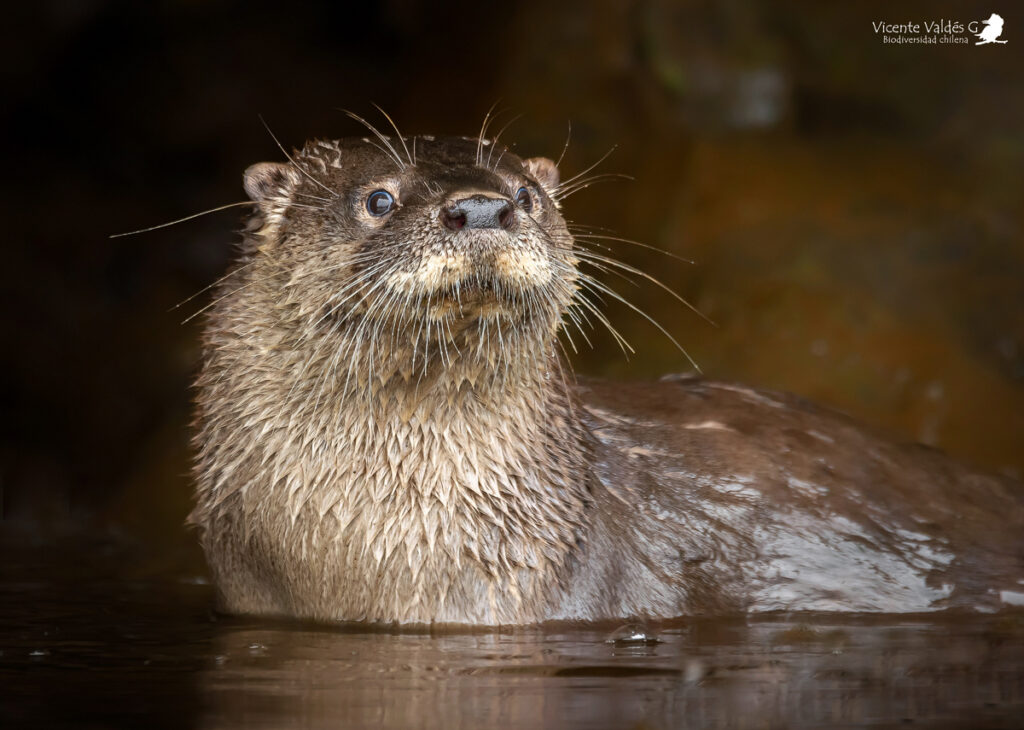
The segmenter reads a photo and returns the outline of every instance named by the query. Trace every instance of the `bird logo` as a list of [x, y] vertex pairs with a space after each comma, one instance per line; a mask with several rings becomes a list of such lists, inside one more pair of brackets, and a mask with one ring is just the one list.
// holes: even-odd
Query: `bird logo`
[[982, 45], [994, 43], [1006, 44], [1008, 40], [999, 40], [999, 37], [1002, 33], [1004, 23], [1004, 19], [998, 14], [992, 13], [988, 19], [981, 22], [985, 27], [978, 33], [974, 34], [980, 39], [974, 45]]

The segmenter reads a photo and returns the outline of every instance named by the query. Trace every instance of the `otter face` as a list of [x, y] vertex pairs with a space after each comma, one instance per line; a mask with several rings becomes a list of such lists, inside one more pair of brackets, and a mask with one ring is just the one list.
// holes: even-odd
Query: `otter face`
[[311, 141], [289, 164], [261, 163], [246, 170], [245, 189], [261, 208], [255, 255], [266, 255], [288, 274], [288, 288], [302, 287], [320, 296], [320, 306], [308, 314], [327, 326], [366, 327], [391, 338], [431, 336], [451, 339], [453, 344], [470, 343], [489, 327], [496, 334], [553, 336], [575, 295], [578, 272], [572, 238], [553, 198], [559, 182], [556, 164], [544, 158], [521, 159], [503, 148], [468, 138], [418, 137], [399, 141], [394, 138]]

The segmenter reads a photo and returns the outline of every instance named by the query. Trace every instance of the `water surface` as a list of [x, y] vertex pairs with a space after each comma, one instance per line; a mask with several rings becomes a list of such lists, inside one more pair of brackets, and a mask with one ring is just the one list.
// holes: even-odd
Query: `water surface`
[[144, 564], [120, 549], [94, 543], [58, 551], [5, 549], [0, 623], [0, 727], [396, 728], [411, 727], [478, 728], [664, 728], [883, 727], [908, 724], [927, 727], [1024, 727], [1024, 614], [895, 616], [815, 614], [706, 618], [635, 627], [646, 636], [634, 641], [622, 625], [557, 625], [503, 632], [396, 632], [222, 617], [212, 612], [213, 591], [200, 573], [175, 566]]

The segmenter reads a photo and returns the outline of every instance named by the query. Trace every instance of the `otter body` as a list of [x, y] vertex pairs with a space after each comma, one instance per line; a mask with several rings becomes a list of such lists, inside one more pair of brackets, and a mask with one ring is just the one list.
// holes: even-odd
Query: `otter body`
[[604, 317], [583, 295], [599, 285], [578, 271], [577, 247], [558, 210], [558, 171], [549, 159], [520, 159], [483, 139], [378, 137], [311, 142], [288, 164], [259, 164], [246, 171], [245, 187], [255, 204], [237, 265], [221, 285], [208, 318], [197, 400], [197, 503], [193, 514], [225, 611], [340, 621], [506, 625], [561, 619], [651, 618], [736, 610], [920, 611], [962, 605], [987, 609], [1024, 600], [1024, 507], [1013, 484], [966, 469], [924, 448], [895, 446], [834, 415], [789, 397], [688, 378], [648, 385], [577, 384], [559, 356], [557, 338], [563, 323]]

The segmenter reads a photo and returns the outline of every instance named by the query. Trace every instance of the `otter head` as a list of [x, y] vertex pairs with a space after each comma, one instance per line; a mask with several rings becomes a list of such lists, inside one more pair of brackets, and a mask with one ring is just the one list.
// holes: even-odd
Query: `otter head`
[[245, 190], [259, 206], [248, 240], [250, 257], [263, 260], [259, 267], [278, 290], [259, 285], [273, 301], [278, 321], [299, 340], [331, 353], [346, 349], [341, 359], [362, 358], [380, 380], [399, 374], [408, 379], [437, 365], [449, 368], [457, 362], [472, 369], [521, 358], [544, 361], [576, 291], [578, 274], [572, 239], [554, 201], [559, 177], [555, 163], [543, 158], [521, 159], [507, 150], [476, 139], [419, 137], [403, 140], [384, 138], [309, 142], [288, 164], [260, 163], [245, 172]]

